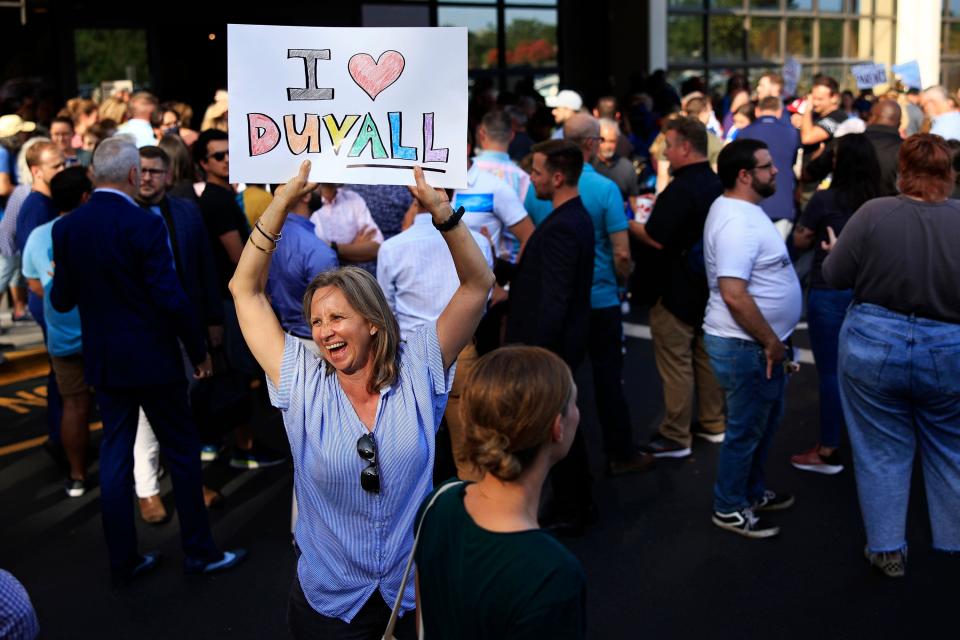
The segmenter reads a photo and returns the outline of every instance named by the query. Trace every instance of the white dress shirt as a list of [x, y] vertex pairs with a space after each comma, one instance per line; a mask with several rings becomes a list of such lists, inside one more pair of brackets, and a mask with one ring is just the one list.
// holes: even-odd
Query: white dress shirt
[[[447, 305], [460, 284], [452, 256], [441, 232], [434, 228], [430, 213], [420, 213], [408, 229], [384, 242], [379, 251], [377, 265], [377, 279], [398, 321], [402, 339], [408, 339], [422, 325], [436, 320]], [[490, 241], [478, 233], [471, 231], [489, 266], [493, 267], [493, 256]]]

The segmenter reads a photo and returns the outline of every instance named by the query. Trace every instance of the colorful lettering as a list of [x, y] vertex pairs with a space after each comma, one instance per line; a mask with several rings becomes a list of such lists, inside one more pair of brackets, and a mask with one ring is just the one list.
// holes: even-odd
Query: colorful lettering
[[273, 119], [266, 115], [261, 113], [247, 113], [249, 140], [249, 155], [252, 157], [264, 154], [273, 150], [279, 142], [280, 136], [280, 131], [278, 125]]
[[378, 130], [376, 123], [368, 112], [364, 117], [358, 136], [347, 157], [358, 157], [364, 150], [368, 144], [371, 146], [371, 154], [373, 159], [384, 159], [388, 157]]

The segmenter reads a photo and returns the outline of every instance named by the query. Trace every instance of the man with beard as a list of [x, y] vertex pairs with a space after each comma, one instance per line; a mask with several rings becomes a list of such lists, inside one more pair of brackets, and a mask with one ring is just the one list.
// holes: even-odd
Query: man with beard
[[727, 412], [726, 433], [719, 457], [712, 520], [715, 525], [752, 539], [776, 536], [780, 528], [757, 519], [756, 512], [787, 509], [795, 503], [792, 494], [778, 494], [766, 488], [763, 468], [772, 438], [783, 415], [788, 341], [801, 313], [801, 289], [782, 237], [758, 203], [775, 192], [777, 171], [765, 142], [740, 138], [724, 148], [718, 159], [718, 173], [725, 193], [712, 204], [704, 229], [704, 259], [710, 293], [704, 321], [705, 343], [716, 377], [726, 396]]

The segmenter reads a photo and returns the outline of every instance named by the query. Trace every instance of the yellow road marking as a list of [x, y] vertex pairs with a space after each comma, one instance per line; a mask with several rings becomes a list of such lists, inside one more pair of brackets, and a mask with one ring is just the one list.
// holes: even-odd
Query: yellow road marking
[[[39, 446], [48, 440], [47, 436], [43, 436], [0, 447], [0, 457]], [[102, 422], [96, 422], [89, 425], [91, 433], [102, 429]]]

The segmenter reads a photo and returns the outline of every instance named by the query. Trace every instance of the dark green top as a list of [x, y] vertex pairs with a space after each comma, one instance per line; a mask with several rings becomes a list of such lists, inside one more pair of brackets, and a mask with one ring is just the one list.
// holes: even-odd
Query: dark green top
[[[457, 638], [461, 640], [580, 639], [585, 638], [585, 576], [579, 561], [552, 536], [539, 530], [504, 533], [492, 532], [477, 526], [464, 507], [465, 484], [441, 495], [426, 516], [415, 556], [419, 575], [420, 594], [426, 640]], [[415, 523], [419, 523], [431, 493], [420, 508]]]

